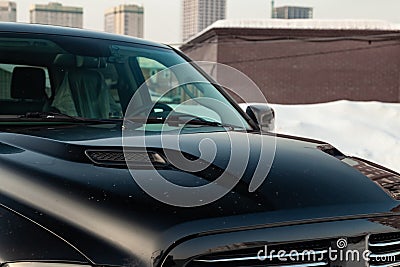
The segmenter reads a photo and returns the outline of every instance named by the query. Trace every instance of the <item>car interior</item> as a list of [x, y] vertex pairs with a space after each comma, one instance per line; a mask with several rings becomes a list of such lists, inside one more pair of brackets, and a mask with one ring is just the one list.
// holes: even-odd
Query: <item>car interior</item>
[[[151, 47], [131, 47], [102, 41], [90, 40], [83, 39], [78, 41], [79, 37], [71, 37], [59, 36], [41, 40], [36, 37], [26, 38], [13, 37], [11, 38], [0, 37], [0, 117], [5, 118], [45, 118], [49, 113], [77, 118], [106, 120], [113, 119], [122, 120], [127, 112], [130, 117], [144, 118], [149, 110], [152, 117], [165, 118], [172, 112], [188, 118], [203, 118], [214, 121], [221, 121], [221, 116], [214, 111], [212, 107], [207, 107], [207, 102], [200, 103], [196, 99], [203, 97], [209, 97], [223, 102], [227, 100], [214, 88], [206, 89], [213, 86], [187, 62], [171, 50]], [[183, 63], [187, 63], [177, 71], [172, 70], [167, 66], [178, 66]], [[134, 108], [126, 112], [131, 104]], [[176, 77], [175, 73], [179, 73], [180, 77]], [[224, 116], [229, 119], [233, 116]], [[56, 38], [67, 38], [61, 40]]]
[[[11, 38], [13, 39], [0, 38], [0, 115], [15, 116], [23, 116], [29, 113], [51, 112], [64, 114], [69, 116], [98, 119], [121, 119], [134, 92], [148, 80], [155, 87], [162, 83], [149, 78], [162, 69], [168, 68], [158, 62], [142, 55], [135, 56], [131, 54], [118, 57], [113, 57], [103, 51], [86, 52], [89, 56], [78, 54], [73, 49], [66, 51], [50, 40]], [[164, 102], [179, 103], [181, 99], [174, 91], [171, 97], [162, 97], [160, 92], [141, 90], [138, 106], [150, 106], [161, 97]], [[166, 80], [171, 78], [166, 76]]]
[[1, 106], [1, 110], [6, 110], [12, 114], [24, 114], [28, 112], [34, 111], [38, 111], [44, 109], [49, 103], [49, 99], [46, 94], [45, 85], [46, 84], [45, 77], [45, 72], [42, 68], [24, 67], [14, 67], [12, 74], [11, 83], [11, 87], [10, 92], [12, 101], [2, 101]]
[[105, 63], [105, 58], [77, 56], [72, 54], [58, 53], [49, 58], [49, 53], [41, 54], [37, 52], [35, 58], [31, 54], [21, 60], [16, 57], [13, 61], [7, 56], [2, 59], [0, 55], [0, 115], [24, 115], [37, 112], [58, 112], [71, 116], [102, 119], [107, 118], [121, 118], [123, 113], [120, 101], [118, 86], [124, 86], [115, 79], [118, 75], [114, 65]]

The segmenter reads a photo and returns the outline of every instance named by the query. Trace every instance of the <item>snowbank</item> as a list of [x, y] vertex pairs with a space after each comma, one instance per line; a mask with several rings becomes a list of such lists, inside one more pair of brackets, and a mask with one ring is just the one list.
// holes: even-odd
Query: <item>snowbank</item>
[[400, 31], [400, 24], [393, 24], [389, 22], [380, 20], [366, 20], [344, 19], [340, 20], [318, 19], [240, 19], [226, 19], [224, 20], [218, 20], [187, 40], [186, 43], [188, 43], [212, 29], [242, 28], [243, 29], [283, 29], [328, 30], [363, 30], [386, 31]]
[[352, 155], [364, 158], [400, 172], [400, 104], [391, 104], [376, 102], [362, 102], [339, 101], [329, 103], [309, 105], [281, 105], [271, 104], [276, 113], [276, 132], [312, 138], [328, 142], [336, 147], [344, 153], [348, 155]]

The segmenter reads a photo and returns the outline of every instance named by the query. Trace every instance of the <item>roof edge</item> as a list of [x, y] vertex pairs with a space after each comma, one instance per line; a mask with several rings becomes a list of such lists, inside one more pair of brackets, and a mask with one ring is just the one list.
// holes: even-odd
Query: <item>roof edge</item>
[[212, 30], [219, 29], [264, 29], [306, 30], [336, 30], [359, 31], [365, 30], [366, 31], [396, 31], [400, 32], [400, 24], [395, 24], [381, 20], [329, 20], [307, 19], [245, 19], [233, 20], [228, 19], [224, 20], [218, 20], [206, 28], [187, 40], [185, 42], [181, 47], [185, 47], [190, 46], [190, 44]]

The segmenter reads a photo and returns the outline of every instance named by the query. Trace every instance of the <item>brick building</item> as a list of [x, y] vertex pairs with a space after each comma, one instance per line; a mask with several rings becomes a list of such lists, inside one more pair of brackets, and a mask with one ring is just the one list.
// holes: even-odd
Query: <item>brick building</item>
[[260, 88], [270, 103], [293, 104], [318, 103], [344, 99], [362, 101], [400, 102], [400, 26], [380, 21], [329, 21], [307, 20], [284, 20], [275, 19], [271, 20], [236, 21], [226, 20], [218, 21], [189, 40], [181, 47], [182, 51], [195, 60], [212, 61], [229, 65], [241, 71], [250, 77]]

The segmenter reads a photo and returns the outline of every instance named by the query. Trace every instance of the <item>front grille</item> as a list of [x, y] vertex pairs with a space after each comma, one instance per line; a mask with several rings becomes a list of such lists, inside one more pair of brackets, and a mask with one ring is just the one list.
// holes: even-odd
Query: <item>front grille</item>
[[368, 240], [368, 248], [371, 253], [369, 256], [369, 267], [383, 267], [400, 266], [400, 232], [395, 233], [375, 234], [370, 236]]
[[[330, 244], [330, 240], [325, 241], [316, 241], [285, 244], [278, 244], [263, 246], [257, 246], [246, 248], [241, 248], [235, 249], [232, 247], [226, 248], [230, 250], [226, 252], [223, 251], [211, 253], [194, 258], [187, 266], [194, 267], [208, 267], [259, 266], [274, 266], [297, 267], [305, 267], [328, 266], [329, 262], [328, 255], [328, 251]], [[282, 250], [281, 254], [277, 253]], [[218, 250], [225, 250], [223, 248]]]

